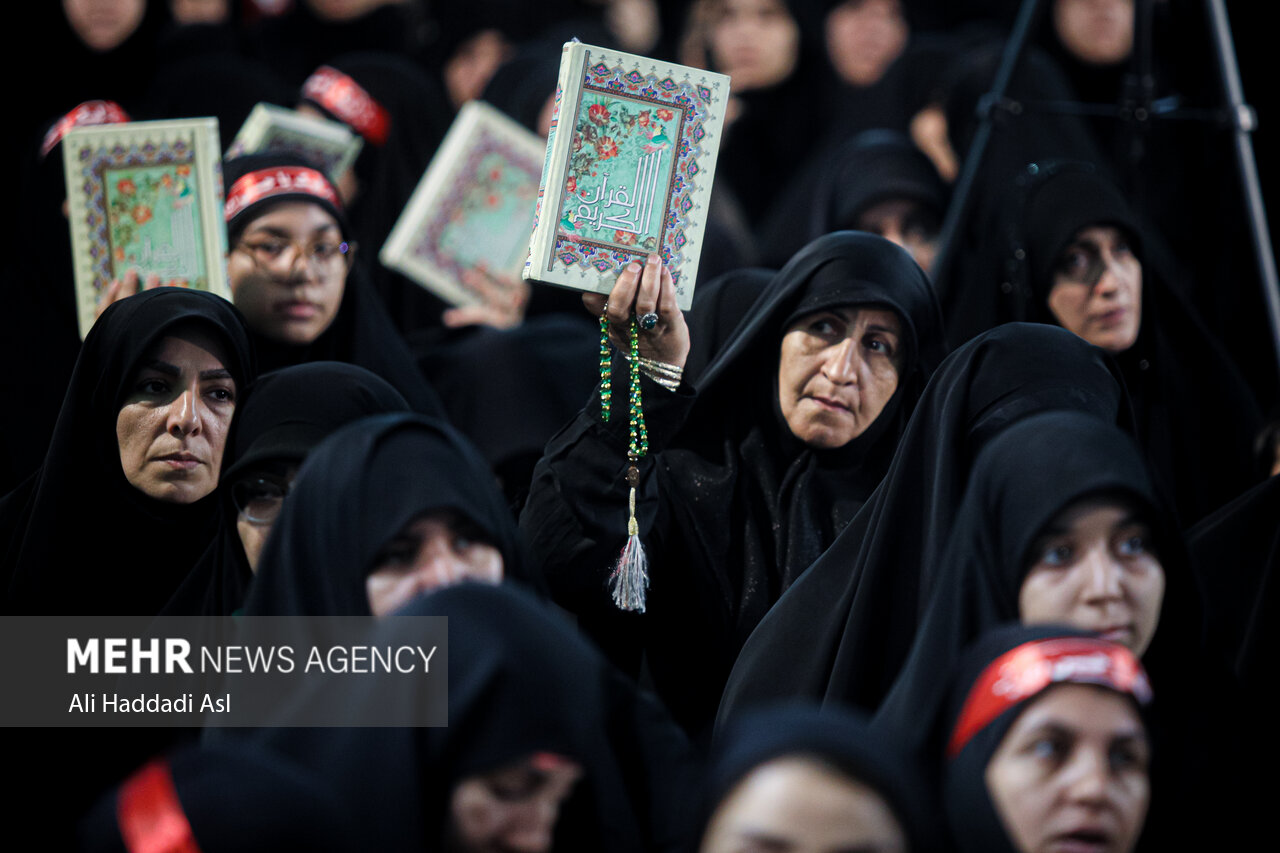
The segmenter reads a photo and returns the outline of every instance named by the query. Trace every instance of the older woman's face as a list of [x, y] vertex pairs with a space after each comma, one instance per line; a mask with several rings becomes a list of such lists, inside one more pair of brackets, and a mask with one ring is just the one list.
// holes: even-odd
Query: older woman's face
[[781, 413], [793, 434], [813, 448], [838, 449], [859, 436], [875, 421], [897, 389], [903, 348], [901, 323], [895, 312], [887, 309], [841, 306], [805, 315], [791, 324], [784, 334], [780, 350], [778, 391]]
[[1092, 344], [1115, 354], [1126, 350], [1136, 342], [1142, 319], [1142, 265], [1131, 249], [1129, 240], [1121, 230], [1111, 226], [1096, 226], [1082, 229], [1058, 258], [1047, 305], [1060, 325]]
[[225, 365], [224, 349], [210, 336], [194, 329], [177, 336], [166, 336], [146, 354], [130, 379], [124, 403], [118, 413], [116, 427], [121, 466], [129, 483], [152, 498], [170, 503], [190, 504], [210, 494], [217, 486], [227, 434], [236, 405], [237, 385]]
[[1045, 527], [1032, 550], [1032, 564], [1019, 593], [1020, 620], [1024, 624], [1062, 624], [1099, 633], [1102, 637], [1125, 646], [1141, 657], [1156, 633], [1165, 585], [1164, 571], [1152, 548], [1151, 530], [1126, 507], [1116, 502], [1092, 501], [1069, 507]]
[[719, 0], [712, 18], [711, 39], [711, 56], [716, 69], [733, 77], [733, 90], [737, 93], [776, 85], [786, 79], [794, 70], [799, 54], [799, 27], [782, 0]]
[[372, 615], [381, 617], [399, 608], [418, 595], [443, 587], [469, 581], [496, 584], [503, 580], [504, 562], [501, 552], [486, 540], [485, 534], [456, 513], [446, 511], [426, 514], [411, 522], [386, 545], [375, 559], [374, 569], [366, 579], [366, 590]]
[[804, 757], [782, 757], [757, 767], [736, 786], [716, 810], [708, 824], [700, 853], [742, 853], [746, 851], [784, 851], [788, 853], [837, 853], [854, 850], [870, 853], [897, 853], [908, 849], [904, 832], [885, 800], [873, 788]]
[[985, 779], [993, 804], [1015, 848], [1022, 853], [1056, 850], [1087, 850], [1102, 853], [1126, 853], [1134, 848], [1146, 815], [1150, 797], [1148, 740], [1144, 728], [1130, 699], [1105, 688], [1081, 684], [1062, 684], [1049, 688], [1018, 717], [987, 765]]

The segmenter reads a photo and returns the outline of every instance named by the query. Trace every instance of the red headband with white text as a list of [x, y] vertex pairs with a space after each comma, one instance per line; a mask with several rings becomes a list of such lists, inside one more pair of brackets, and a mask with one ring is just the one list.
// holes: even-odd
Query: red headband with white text
[[1079, 683], [1100, 685], [1131, 696], [1141, 705], [1151, 702], [1152, 694], [1147, 676], [1136, 656], [1127, 648], [1104, 640], [1082, 637], [1041, 639], [1022, 644], [1000, 656], [985, 668], [970, 690], [952, 733], [947, 751], [948, 759], [954, 759], [974, 736], [1007, 710], [1055, 683]]
[[254, 203], [275, 196], [287, 194], [306, 194], [328, 202], [340, 211], [342, 206], [336, 191], [325, 176], [315, 169], [295, 166], [282, 166], [253, 171], [245, 174], [235, 181], [227, 195], [224, 210], [225, 219], [229, 222], [238, 214]]
[[381, 146], [386, 142], [391, 122], [389, 113], [351, 77], [329, 66], [321, 66], [305, 81], [302, 92], [303, 97], [321, 105], [333, 115], [353, 128], [365, 139], [375, 145]]
[[82, 127], [130, 122], [130, 117], [117, 103], [105, 100], [91, 100], [80, 104], [54, 123], [44, 138], [41, 148], [41, 159], [45, 158], [61, 141], [70, 130], [76, 127]]

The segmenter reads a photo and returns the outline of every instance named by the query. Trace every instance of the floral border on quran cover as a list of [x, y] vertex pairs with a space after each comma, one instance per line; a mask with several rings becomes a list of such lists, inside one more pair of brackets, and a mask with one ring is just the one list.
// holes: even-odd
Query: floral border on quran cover
[[216, 118], [176, 121], [127, 123], [73, 129], [63, 144], [80, 334], [82, 338], [94, 323], [98, 299], [113, 281], [135, 268], [141, 281], [154, 274], [164, 283], [211, 291], [230, 300], [230, 290], [225, 278], [226, 234], [222, 214], [223, 190]]
[[380, 253], [381, 263], [405, 274], [454, 305], [480, 305], [485, 299], [462, 279], [469, 268], [501, 276], [518, 277], [525, 261], [542, 164], [544, 140], [487, 104], [473, 101], [463, 107]]
[[[567, 108], [575, 118], [569, 142], [549, 140], [546, 184], [560, 186], [556, 223], [542, 223], [544, 235], [535, 231], [527, 277], [586, 290], [608, 292], [621, 269], [632, 261], [642, 261], [652, 252], [659, 253], [675, 279], [680, 306], [687, 309], [691, 302], [728, 87], [727, 76], [583, 45], [568, 45], [564, 62], [575, 63], [577, 48], [583, 52], [582, 71], [561, 75], [565, 83], [556, 109]], [[545, 231], [553, 225], [555, 231], [548, 251]], [[580, 72], [580, 85], [572, 85]]]
[[254, 107], [225, 154], [228, 159], [240, 155], [267, 151], [295, 154], [322, 168], [332, 181], [340, 180], [354, 162], [363, 147], [363, 139], [339, 122], [305, 115], [277, 106], [261, 103]]

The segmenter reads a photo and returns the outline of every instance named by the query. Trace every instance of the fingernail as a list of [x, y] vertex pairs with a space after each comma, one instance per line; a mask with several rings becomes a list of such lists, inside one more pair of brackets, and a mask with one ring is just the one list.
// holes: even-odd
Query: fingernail
[[650, 254], [647, 259], [647, 262], [651, 264], [657, 263], [660, 259], [659, 255], [655, 253], [656, 254]]
[[637, 262], [631, 262], [627, 267], [627, 272], [635, 273], [639, 272], [642, 268], [641, 264]]

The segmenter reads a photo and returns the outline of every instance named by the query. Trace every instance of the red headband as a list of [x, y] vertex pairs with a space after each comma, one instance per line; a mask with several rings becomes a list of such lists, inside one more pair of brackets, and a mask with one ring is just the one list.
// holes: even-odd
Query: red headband
[[168, 763], [160, 758], [146, 765], [122, 785], [117, 802], [117, 820], [120, 833], [126, 849], [135, 853], [201, 853], [193, 832], [176, 791]]
[[332, 204], [339, 211], [342, 207], [338, 195], [326, 177], [319, 171], [307, 167], [283, 166], [249, 172], [239, 178], [232, 186], [227, 196], [224, 209], [225, 219], [229, 222], [238, 214], [254, 203], [273, 196], [288, 194], [308, 194]]
[[103, 100], [91, 100], [80, 104], [54, 123], [44, 138], [41, 148], [41, 159], [45, 158], [61, 141], [70, 130], [76, 127], [123, 123], [129, 122], [131, 117], [115, 102]]
[[954, 759], [972, 737], [1009, 709], [1053, 684], [1062, 682], [1100, 685], [1133, 696], [1141, 706], [1151, 702], [1152, 695], [1147, 676], [1136, 656], [1126, 647], [1098, 639], [1078, 637], [1031, 641], [1004, 653], [985, 668], [970, 690], [951, 736], [947, 751], [948, 759]]
[[321, 105], [332, 114], [353, 128], [365, 139], [375, 145], [382, 146], [387, 138], [390, 126], [390, 114], [351, 77], [329, 66], [321, 66], [304, 83], [302, 93], [304, 97]]

